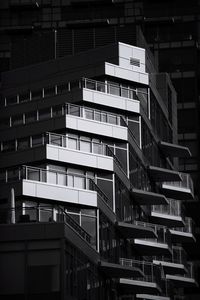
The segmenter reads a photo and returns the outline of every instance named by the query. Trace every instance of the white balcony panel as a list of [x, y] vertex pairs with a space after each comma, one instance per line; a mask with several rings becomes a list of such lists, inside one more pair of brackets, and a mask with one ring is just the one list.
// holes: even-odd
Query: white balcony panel
[[47, 199], [50, 200], [66, 202], [76, 204], [84, 205], [88, 206], [97, 207], [97, 193], [94, 191], [85, 190], [58, 185], [45, 183], [43, 182], [39, 182], [27, 180], [23, 180], [23, 185], [22, 183], [23, 191], [23, 196], [27, 196], [31, 197]]
[[136, 280], [124, 278], [120, 278], [119, 281], [120, 289], [126, 293], [140, 293], [145, 292], [148, 294], [156, 293], [161, 291], [159, 286], [155, 282], [151, 282], [142, 280]]
[[180, 263], [169, 262], [165, 261], [157, 260], [153, 260], [153, 264], [160, 265], [162, 265], [166, 273], [174, 275], [172, 274], [183, 274], [187, 272], [187, 271], [184, 265]]
[[169, 248], [168, 244], [164, 243], [160, 243], [156, 241], [151, 241], [147, 239], [134, 239], [134, 243], [133, 245], [135, 249], [139, 251], [142, 255], [148, 255], [146, 256], [153, 255], [167, 255], [172, 253], [171, 249]]
[[177, 287], [183, 287], [188, 288], [186, 287], [191, 288], [197, 286], [198, 286], [198, 285], [195, 279], [193, 278], [181, 276], [175, 275], [171, 275], [167, 274], [166, 277], [167, 280], [170, 280], [174, 282], [174, 285], [175, 283]]
[[170, 300], [170, 298], [166, 296], [167, 297], [163, 296], [158, 295], [160, 296], [155, 295], [145, 294], [136, 294], [136, 299], [140, 299], [144, 300], [142, 299], [151, 300]]
[[141, 84], [148, 85], [149, 83], [149, 74], [144, 72], [131, 70], [124, 67], [119, 66], [109, 63], [106, 62], [105, 65], [105, 74], [111, 76], [116, 77], [121, 79], [130, 80]]
[[182, 187], [174, 184], [174, 186], [171, 182], [171, 185], [169, 181], [169, 183], [166, 182], [162, 184], [162, 192], [167, 196], [175, 199], [182, 200], [189, 200], [194, 198], [194, 196], [192, 190], [188, 187]]
[[170, 227], [175, 227], [184, 226], [185, 224], [183, 218], [180, 216], [178, 216], [162, 213], [152, 211], [151, 214], [151, 218], [152, 222]]
[[192, 234], [194, 233], [189, 232], [185, 232], [172, 229], [170, 229], [170, 232], [172, 236], [172, 240], [173, 242], [182, 243], [189, 243], [196, 242], [196, 239], [194, 235]]
[[126, 127], [119, 126], [106, 123], [102, 123], [97, 121], [75, 117], [77, 116], [66, 115], [66, 127], [72, 129], [93, 134], [97, 134], [96, 135], [109, 137], [127, 141], [128, 139], [128, 132]]
[[92, 90], [84, 88], [83, 89], [83, 101], [85, 101], [97, 104], [115, 108], [127, 111], [138, 113], [140, 113], [140, 102], [136, 100], [122, 97], [120, 96], [109, 94], [104, 93], [97, 91]]
[[84, 166], [109, 171], [114, 171], [114, 164], [113, 159], [112, 157], [100, 155], [82, 151], [65, 148], [53, 145], [47, 145], [46, 152], [47, 150], [47, 159], [68, 163]]

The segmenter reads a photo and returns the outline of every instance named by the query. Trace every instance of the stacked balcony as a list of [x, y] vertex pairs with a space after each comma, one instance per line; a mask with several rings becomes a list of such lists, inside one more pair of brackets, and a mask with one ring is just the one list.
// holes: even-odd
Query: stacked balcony
[[172, 246], [172, 254], [167, 256], [165, 256], [153, 257], [153, 263], [157, 265], [162, 265], [162, 266], [164, 270], [165, 274], [169, 274], [173, 275], [175, 274], [182, 275], [187, 273], [187, 267], [186, 269], [187, 263], [187, 255], [183, 248], [179, 246]]
[[180, 181], [173, 181], [163, 182], [161, 187], [162, 191], [162, 193], [166, 195], [168, 197], [170, 197], [174, 199], [183, 200], [189, 200], [194, 198], [194, 191], [193, 182], [191, 177], [190, 174], [184, 173], [180, 173], [182, 180]]
[[170, 230], [172, 237], [172, 241], [175, 243], [183, 243], [183, 244], [187, 243], [191, 243], [196, 241], [196, 239], [194, 235], [194, 223], [192, 219], [193, 218], [186, 217], [185, 220], [185, 224], [183, 227], [171, 228]]
[[95, 183], [92, 178], [75, 174], [69, 174], [53, 170], [49, 170], [35, 167], [24, 166], [21, 168], [7, 170], [1, 174], [1, 183], [3, 183], [0, 194], [0, 198], [4, 198], [7, 194], [8, 198], [9, 196], [11, 185], [15, 190], [15, 197], [29, 197], [33, 199], [47, 199], [53, 201], [59, 201], [63, 203], [69, 203], [77, 205], [84, 205], [89, 207], [100, 208], [111, 221], [115, 222], [116, 218], [114, 213], [111, 208], [111, 204], [109, 199], [99, 187]]
[[185, 288], [194, 288], [198, 286], [197, 280], [196, 277], [196, 271], [194, 263], [190, 262], [188, 262], [186, 267], [187, 271], [186, 274], [182, 275], [176, 275], [166, 274], [166, 279], [171, 281], [176, 287]]
[[130, 259], [121, 258], [119, 263], [123, 266], [140, 269], [141, 271], [140, 275], [130, 278], [120, 278], [118, 283], [119, 283], [120, 294], [137, 294], [141, 293], [152, 294], [161, 293], [161, 285], [162, 287], [161, 278], [161, 268], [149, 262], [142, 261], [138, 261]]
[[183, 208], [181, 205], [181, 202], [176, 200], [170, 199], [168, 199], [168, 205], [153, 205], [151, 208], [151, 213], [150, 215], [151, 221], [168, 227], [180, 227], [185, 225], [185, 223], [184, 218], [185, 220]]
[[86, 78], [84, 78], [83, 81], [82, 97], [83, 101], [100, 105], [108, 107], [111, 107], [125, 111], [140, 113], [140, 104], [138, 96], [139, 91], [136, 89], [131, 89], [123, 87], [118, 86], [113, 84], [97, 81]]
[[156, 231], [155, 233], [156, 237], [154, 238], [136, 238], [132, 241], [134, 250], [138, 252], [139, 254], [144, 256], [161, 255], [168, 255], [172, 253], [171, 246], [171, 235], [168, 228], [162, 226], [156, 225], [155, 227]]

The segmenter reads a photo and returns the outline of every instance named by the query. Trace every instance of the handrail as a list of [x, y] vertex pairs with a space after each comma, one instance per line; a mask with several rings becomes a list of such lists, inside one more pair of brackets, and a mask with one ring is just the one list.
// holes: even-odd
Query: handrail
[[162, 277], [161, 266], [156, 265], [151, 262], [144, 261], [140, 261], [131, 259], [124, 258], [120, 258], [120, 261], [119, 261], [122, 266], [132, 267], [135, 268], [139, 268], [142, 272], [141, 276], [138, 277], [134, 277], [135, 280], [147, 281], [150, 282], [157, 282], [160, 286], [161, 284]]
[[[73, 139], [74, 140], [81, 142], [82, 140], [83, 142], [85, 141], [89, 142], [92, 147], [91, 147], [90, 151], [83, 151], [86, 152], [92, 153], [100, 155], [109, 156], [107, 152], [107, 145], [104, 143], [100, 143], [92, 141], [90, 141], [78, 138], [69, 137], [65, 135], [57, 134], [49, 132], [46, 133], [47, 139], [46, 143], [48, 144], [55, 145], [62, 147], [68, 148], [70, 149], [68, 142], [68, 141]], [[94, 150], [93, 146], [96, 146], [97, 144], [98, 148], [98, 149], [100, 153], [96, 153]], [[77, 150], [82, 151], [77, 145], [77, 149], [72, 148], [73, 150]]]
[[[77, 105], [78, 104], [67, 103], [66, 101], [65, 106], [65, 114], [83, 118], [96, 121], [110, 124], [120, 126], [125, 126], [121, 124], [121, 115], [116, 114], [108, 112], [109, 111], [100, 110], [89, 107]], [[115, 118], [115, 122], [113, 124], [113, 117]], [[89, 115], [86, 114], [89, 113]], [[111, 120], [109, 119], [112, 118]]]
[[163, 182], [163, 186], [165, 184], [171, 186], [177, 187], [190, 189], [192, 194], [194, 195], [194, 190], [193, 181], [190, 174], [181, 172], [180, 173], [182, 180], [183, 181], [177, 181]]
[[152, 212], [157, 212], [161, 214], [165, 214], [173, 216], [182, 216], [180, 217], [184, 218], [184, 211], [182, 210], [182, 206], [180, 201], [171, 199], [168, 199], [168, 205], [152, 205]]
[[[72, 173], [67, 173], [60, 171], [43, 169], [41, 168], [23, 165], [24, 166], [14, 169], [16, 170], [13, 170], [17, 172], [16, 176], [10, 178], [8, 175], [8, 171], [6, 169], [5, 172], [5, 178], [4, 182], [9, 182], [18, 181], [22, 179], [42, 182], [49, 183], [47, 174], [54, 174], [56, 175], [55, 182], [52, 184], [59, 184], [58, 175], [65, 176], [66, 180], [66, 183], [60, 185], [69, 186], [67, 180], [68, 180], [68, 176], [72, 176], [74, 178], [82, 178], [84, 181], [84, 187], [76, 187], [73, 182], [72, 187], [84, 189], [89, 190], [96, 191], [101, 198], [110, 209], [109, 203], [109, 199], [106, 195], [98, 186], [91, 177], [85, 175], [81, 175]], [[34, 177], [34, 174], [28, 172], [36, 172], [37, 177]]]
[[[122, 97], [134, 100], [139, 101], [138, 94], [144, 95], [148, 95], [148, 93], [141, 91], [136, 88], [136, 89], [119, 86], [111, 83], [107, 83], [90, 79], [86, 78], [82, 78], [82, 81], [83, 87], [89, 89], [109, 94], [113, 94], [113, 95]], [[116, 94], [117, 93], [112, 93], [111, 91], [112, 87], [118, 93]]]
[[127, 174], [123, 167], [122, 163], [120, 161], [117, 157], [113, 152], [111, 148], [110, 148], [107, 144], [106, 147], [108, 155], [109, 156], [113, 157], [114, 160], [118, 166], [126, 176], [127, 178]]
[[[54, 222], [63, 222], [68, 225], [74, 230], [85, 240], [89, 243], [91, 244], [91, 235], [76, 222], [62, 207], [58, 206], [53, 207], [51, 206], [34, 206], [30, 207], [24, 207], [10, 208], [6, 208], [0, 209], [1, 214], [0, 223], [3, 224], [11, 223], [11, 219], [13, 214], [18, 215], [19, 219], [13, 223], [18, 223], [45, 222], [49, 223]], [[40, 220], [39, 215], [39, 211], [44, 211], [48, 213], [51, 212], [51, 215], [48, 220]], [[33, 219], [32, 221], [28, 212], [33, 213], [31, 212], [36, 212], [34, 221]], [[57, 215], [56, 219], [53, 218], [53, 209], [57, 210]], [[3, 214], [4, 216], [7, 215], [9, 219], [2, 219]], [[26, 216], [28, 215], [29, 217], [24, 217], [24, 218], [20, 220], [20, 216]], [[26, 214], [23, 214], [23, 210], [25, 210]], [[19, 214], [21, 211], [21, 215]]]

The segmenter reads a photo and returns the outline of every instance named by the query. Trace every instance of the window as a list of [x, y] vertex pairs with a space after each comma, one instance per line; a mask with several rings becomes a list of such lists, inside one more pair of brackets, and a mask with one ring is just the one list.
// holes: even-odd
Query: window
[[39, 120], [44, 120], [50, 118], [51, 118], [51, 109], [50, 108], [46, 108], [39, 111]]
[[30, 138], [28, 137], [20, 139], [17, 141], [17, 150], [22, 150], [27, 149], [30, 145]]
[[12, 117], [12, 126], [22, 125], [23, 123], [23, 115], [21, 114], [22, 115], [17, 115]]
[[31, 92], [31, 96], [32, 100], [37, 100], [42, 98], [43, 97], [43, 93], [42, 89], [37, 89], [39, 90], [34, 90]]
[[55, 94], [55, 86], [50, 86], [52, 87], [45, 87], [44, 90], [44, 97], [54, 96]]
[[52, 113], [53, 117], [55, 117], [63, 115], [63, 106], [61, 105], [56, 105], [58, 106], [53, 106], [52, 109]]
[[17, 102], [17, 96], [15, 95], [13, 96], [7, 96], [6, 99], [6, 104], [9, 105], [16, 104]]
[[6, 141], [2, 143], [2, 151], [5, 152], [15, 151], [15, 140], [10, 140], [12, 141]]
[[25, 123], [29, 124], [27, 123], [31, 123], [37, 121], [37, 112], [35, 111], [33, 112], [26, 113], [25, 118], [26, 122], [25, 120]]
[[30, 101], [30, 91], [25, 91], [27, 92], [20, 93], [19, 96], [19, 102], [21, 103], [25, 102]]
[[91, 152], [91, 141], [88, 137], [87, 141], [85, 137], [83, 140], [81, 138], [80, 143], [80, 150], [86, 152]]
[[41, 135], [34, 135], [36, 136], [32, 136], [32, 147], [35, 147], [43, 144], [43, 136]]

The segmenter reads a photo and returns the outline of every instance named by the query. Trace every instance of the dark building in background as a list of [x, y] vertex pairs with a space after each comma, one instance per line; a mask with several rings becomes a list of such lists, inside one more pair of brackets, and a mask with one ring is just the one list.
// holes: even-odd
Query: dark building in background
[[[188, 147], [192, 153], [192, 158], [179, 158], [179, 170], [191, 174], [195, 185], [195, 199], [185, 202], [187, 214], [195, 220], [197, 226], [196, 233], [197, 242], [195, 246], [184, 247], [198, 264], [199, 258], [199, 203], [197, 202], [199, 195], [199, 91], [198, 83], [199, 79], [199, 1], [190, 1], [189, 3], [181, 1], [84, 1], [46, 0], [10, 0], [0, 2], [0, 67], [1, 71], [9, 70], [77, 53], [114, 43], [120, 42], [145, 48], [148, 54], [147, 59], [154, 65], [153, 69], [146, 71], [151, 73], [160, 71], [168, 72], [177, 92], [178, 138], [180, 144]], [[151, 79], [159, 93], [165, 100], [169, 109], [173, 99], [170, 89], [163, 89], [161, 82], [167, 79], [163, 76], [151, 75]], [[10, 93], [6, 99], [8, 105], [15, 101], [15, 94]], [[173, 109], [169, 114], [169, 118], [176, 117], [176, 113]], [[157, 112], [155, 122], [159, 119], [159, 112]], [[5, 99], [3, 94], [2, 99], [3, 104]], [[154, 58], [149, 50], [154, 54]], [[143, 39], [144, 35], [147, 42]]]

